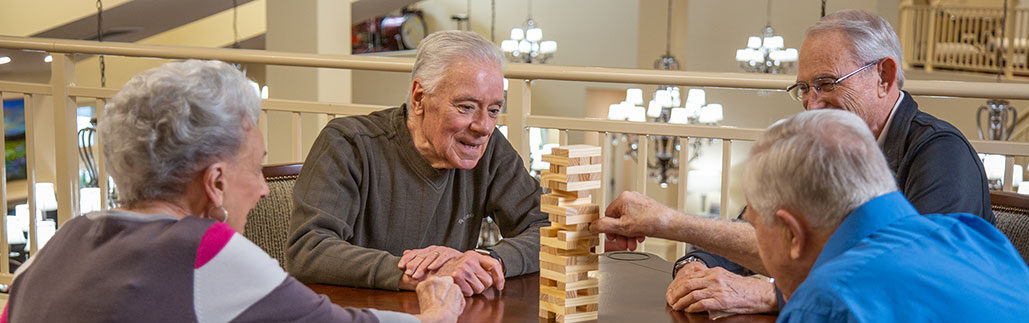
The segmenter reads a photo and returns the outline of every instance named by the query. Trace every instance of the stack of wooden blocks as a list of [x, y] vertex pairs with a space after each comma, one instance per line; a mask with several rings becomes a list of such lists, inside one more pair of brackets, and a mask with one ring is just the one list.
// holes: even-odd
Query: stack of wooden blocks
[[590, 278], [588, 272], [598, 270], [598, 256], [593, 248], [599, 244], [599, 236], [588, 231], [590, 223], [600, 217], [600, 206], [592, 200], [590, 191], [601, 188], [601, 147], [584, 145], [572, 145], [553, 148], [552, 154], [543, 156], [542, 160], [550, 163], [549, 171], [544, 170], [541, 177], [541, 185], [552, 192], [541, 197], [541, 211], [549, 214], [550, 226], [541, 228], [540, 279], [540, 318], [562, 322], [574, 322], [598, 320], [599, 285], [597, 278]]

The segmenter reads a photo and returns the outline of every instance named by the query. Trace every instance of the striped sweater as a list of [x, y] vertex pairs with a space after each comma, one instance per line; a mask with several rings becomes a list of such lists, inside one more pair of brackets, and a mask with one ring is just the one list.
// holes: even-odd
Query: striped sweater
[[9, 300], [0, 322], [333, 322], [418, 321], [408, 314], [367, 309], [341, 308], [331, 303], [325, 296], [316, 294], [283, 271], [264, 251], [223, 223], [192, 217], [179, 220], [173, 217], [113, 210], [92, 213], [67, 221], [48, 244], [18, 270], [14, 279]]

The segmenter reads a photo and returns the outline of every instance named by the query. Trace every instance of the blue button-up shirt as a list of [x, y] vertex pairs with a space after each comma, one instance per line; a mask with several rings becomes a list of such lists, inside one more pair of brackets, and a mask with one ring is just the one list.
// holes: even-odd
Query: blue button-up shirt
[[825, 245], [805, 281], [800, 284], [781, 312], [777, 322], [1029, 322], [1029, 269], [1006, 237], [988, 222], [969, 214], [957, 214], [920, 216], [902, 194], [895, 192], [872, 199], [847, 216]]

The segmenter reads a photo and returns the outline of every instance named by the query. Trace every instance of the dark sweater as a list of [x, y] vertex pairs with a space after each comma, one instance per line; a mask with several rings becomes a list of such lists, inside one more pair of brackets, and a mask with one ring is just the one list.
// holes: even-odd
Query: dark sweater
[[316, 140], [297, 180], [286, 265], [289, 272], [305, 283], [321, 283], [397, 290], [403, 272], [396, 267], [404, 250], [440, 245], [463, 251], [476, 248], [482, 218], [493, 217], [504, 238], [493, 249], [502, 259], [507, 277], [538, 271], [539, 228], [548, 224], [546, 215], [539, 211], [540, 185], [526, 171], [519, 156], [499, 131], [494, 131], [478, 164], [471, 170], [433, 168], [416, 150], [406, 124], [404, 107], [375, 112], [368, 115], [339, 118], [331, 120]]

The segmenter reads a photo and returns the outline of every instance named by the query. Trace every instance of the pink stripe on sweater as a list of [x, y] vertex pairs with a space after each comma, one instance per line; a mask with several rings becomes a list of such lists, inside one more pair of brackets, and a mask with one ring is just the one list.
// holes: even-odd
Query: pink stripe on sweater
[[197, 250], [195, 269], [200, 268], [216, 256], [225, 246], [236, 232], [226, 224], [221, 222], [217, 222], [209, 227], [201, 239], [200, 244]]

